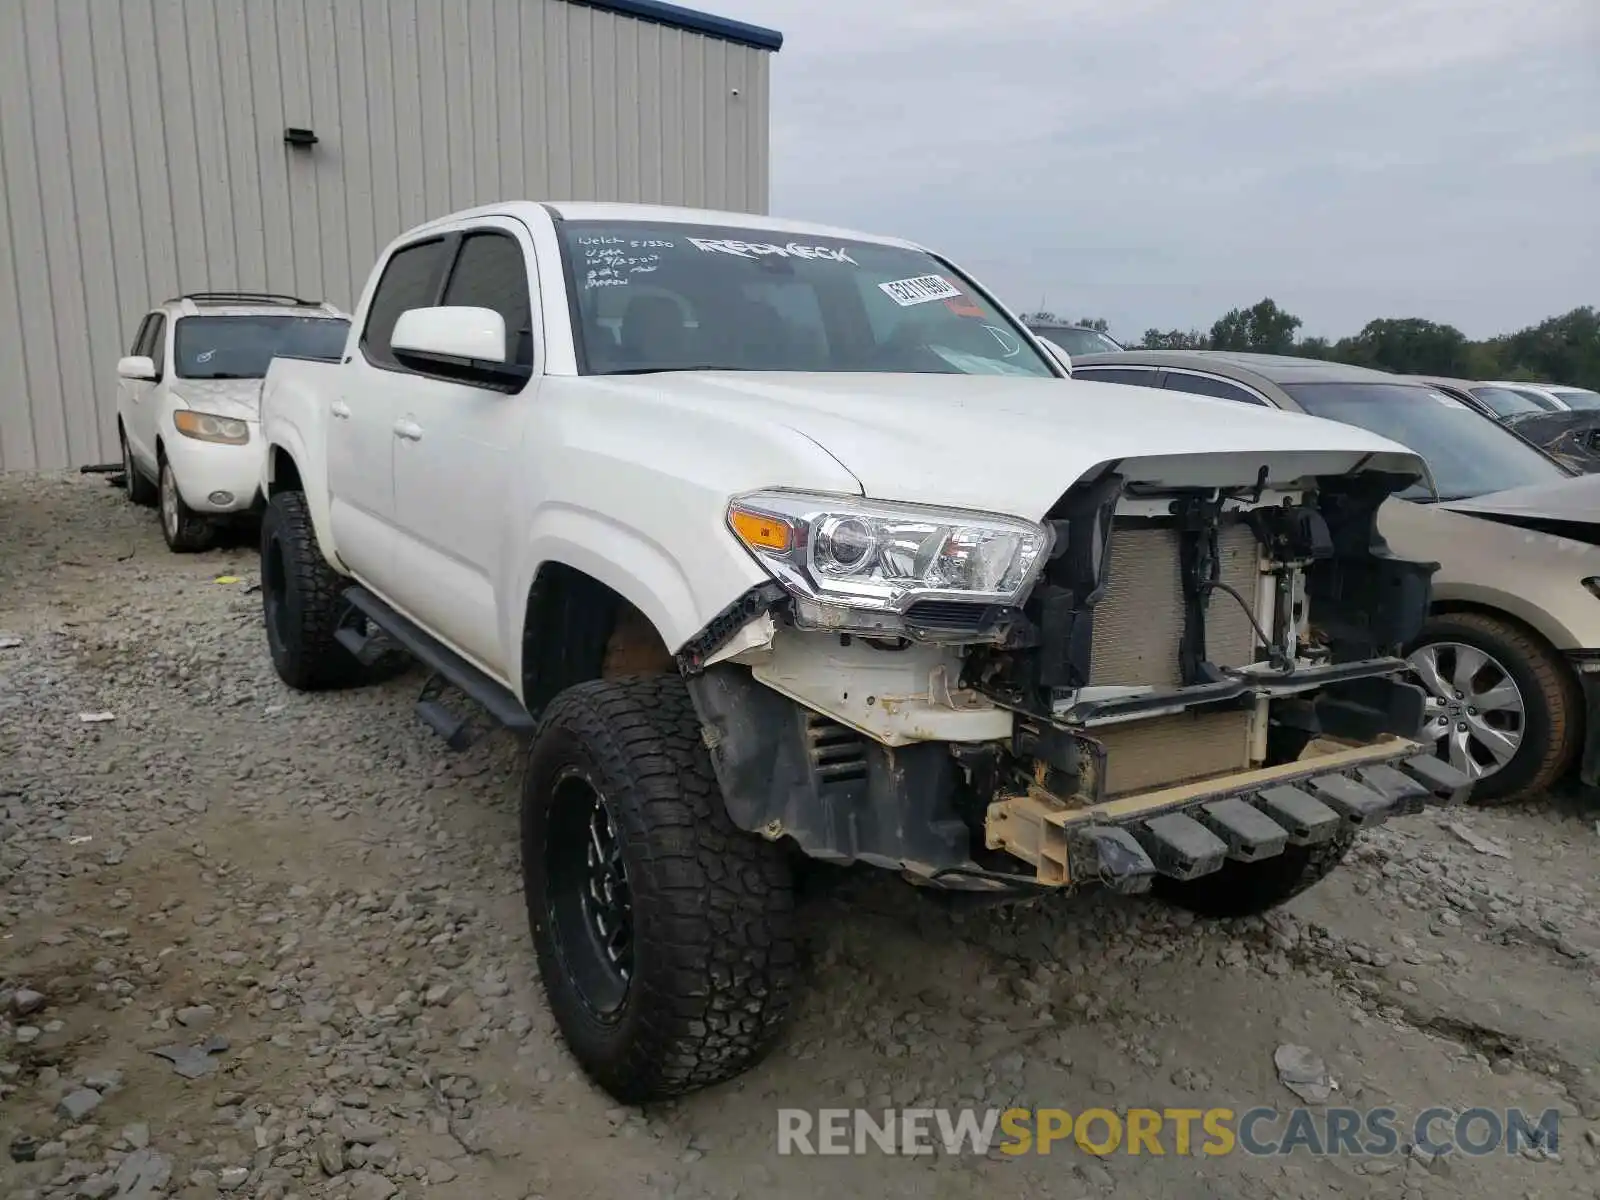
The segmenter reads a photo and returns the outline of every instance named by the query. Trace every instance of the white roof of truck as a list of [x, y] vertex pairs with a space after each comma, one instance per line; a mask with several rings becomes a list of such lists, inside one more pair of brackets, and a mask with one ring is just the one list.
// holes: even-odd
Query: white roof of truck
[[497, 215], [516, 218], [527, 223], [541, 221], [550, 211], [566, 220], [623, 221], [730, 226], [784, 235], [860, 241], [920, 250], [925, 248], [908, 240], [854, 230], [757, 214], [668, 206], [603, 202], [559, 202], [509, 201], [461, 211], [441, 217], [413, 231], [420, 232], [432, 226], [450, 224], [475, 217]]

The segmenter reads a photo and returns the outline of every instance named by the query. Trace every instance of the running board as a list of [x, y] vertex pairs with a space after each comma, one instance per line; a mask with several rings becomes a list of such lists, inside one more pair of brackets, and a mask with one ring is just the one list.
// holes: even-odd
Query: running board
[[467, 718], [456, 716], [441, 700], [447, 685], [453, 686], [483, 708], [500, 726], [514, 733], [531, 733], [536, 725], [515, 694], [366, 589], [356, 585], [343, 592], [343, 599], [375, 628], [376, 632], [363, 631], [342, 620], [335, 637], [361, 661], [368, 664], [395, 647], [404, 650], [432, 671], [415, 706], [418, 717], [443, 738], [452, 750], [464, 750], [478, 738]]

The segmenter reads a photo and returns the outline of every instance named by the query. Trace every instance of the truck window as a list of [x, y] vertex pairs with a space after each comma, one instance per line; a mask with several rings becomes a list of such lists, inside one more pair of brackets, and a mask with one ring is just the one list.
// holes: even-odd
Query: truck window
[[400, 315], [406, 310], [434, 305], [439, 275], [444, 263], [444, 239], [436, 238], [401, 248], [389, 259], [372, 297], [360, 345], [367, 358], [375, 365], [396, 370], [404, 370], [393, 356], [390, 344], [393, 329]]
[[531, 366], [533, 361], [532, 311], [524, 252], [514, 237], [498, 232], [471, 233], [463, 239], [442, 300], [443, 305], [488, 308], [500, 314], [506, 323], [508, 360], [517, 364]]

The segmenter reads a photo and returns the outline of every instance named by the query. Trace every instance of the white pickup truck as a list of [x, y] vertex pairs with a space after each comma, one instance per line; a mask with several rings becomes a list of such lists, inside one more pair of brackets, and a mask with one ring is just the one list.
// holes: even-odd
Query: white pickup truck
[[339, 362], [275, 361], [262, 399], [263, 589], [269, 650], [283, 680], [301, 690], [357, 683], [377, 657], [403, 649], [432, 669], [417, 711], [458, 748], [474, 729], [445, 702], [450, 688], [531, 740], [521, 801], [526, 898], [543, 985], [566, 1041], [594, 1080], [627, 1102], [673, 1095], [738, 1074], [772, 1045], [796, 987], [792, 875], [803, 858], [886, 867], [917, 884], [1012, 899], [1097, 883], [1219, 915], [1259, 912], [1305, 889], [1340, 861], [1360, 826], [1465, 795], [1466, 780], [1414, 742], [1424, 703], [1396, 655], [1426, 617], [1433, 564], [1397, 559], [1375, 531], [1377, 507], [1426, 470], [1405, 448], [1347, 424], [1073, 380], [1027, 329], [951, 261], [909, 242], [754, 216], [625, 205], [521, 203], [465, 211], [411, 230], [387, 247], [368, 281]]

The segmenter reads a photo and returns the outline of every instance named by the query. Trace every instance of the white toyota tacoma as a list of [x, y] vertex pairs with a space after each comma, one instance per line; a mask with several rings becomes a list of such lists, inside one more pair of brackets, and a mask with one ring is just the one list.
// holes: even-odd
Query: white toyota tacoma
[[1333, 869], [1363, 825], [1465, 795], [1466, 780], [1415, 742], [1424, 704], [1396, 655], [1426, 617], [1433, 565], [1392, 556], [1373, 523], [1380, 504], [1427, 469], [1404, 447], [1346, 424], [1077, 381], [982, 287], [944, 257], [903, 241], [747, 215], [633, 206], [520, 202], [462, 212], [411, 230], [387, 247], [368, 281], [339, 362], [275, 361], [262, 404], [263, 591], [269, 651], [282, 679], [301, 690], [357, 683], [380, 656], [406, 651], [432, 670], [417, 711], [457, 748], [473, 736], [457, 694], [531, 740], [522, 793], [522, 852], [529, 919], [548, 1003], [577, 1059], [604, 1088], [628, 1102], [668, 1096], [737, 1075], [770, 1047], [796, 989], [792, 877], [800, 859], [874, 864], [924, 886], [1014, 899], [1097, 883], [1221, 915], [1261, 912]]

